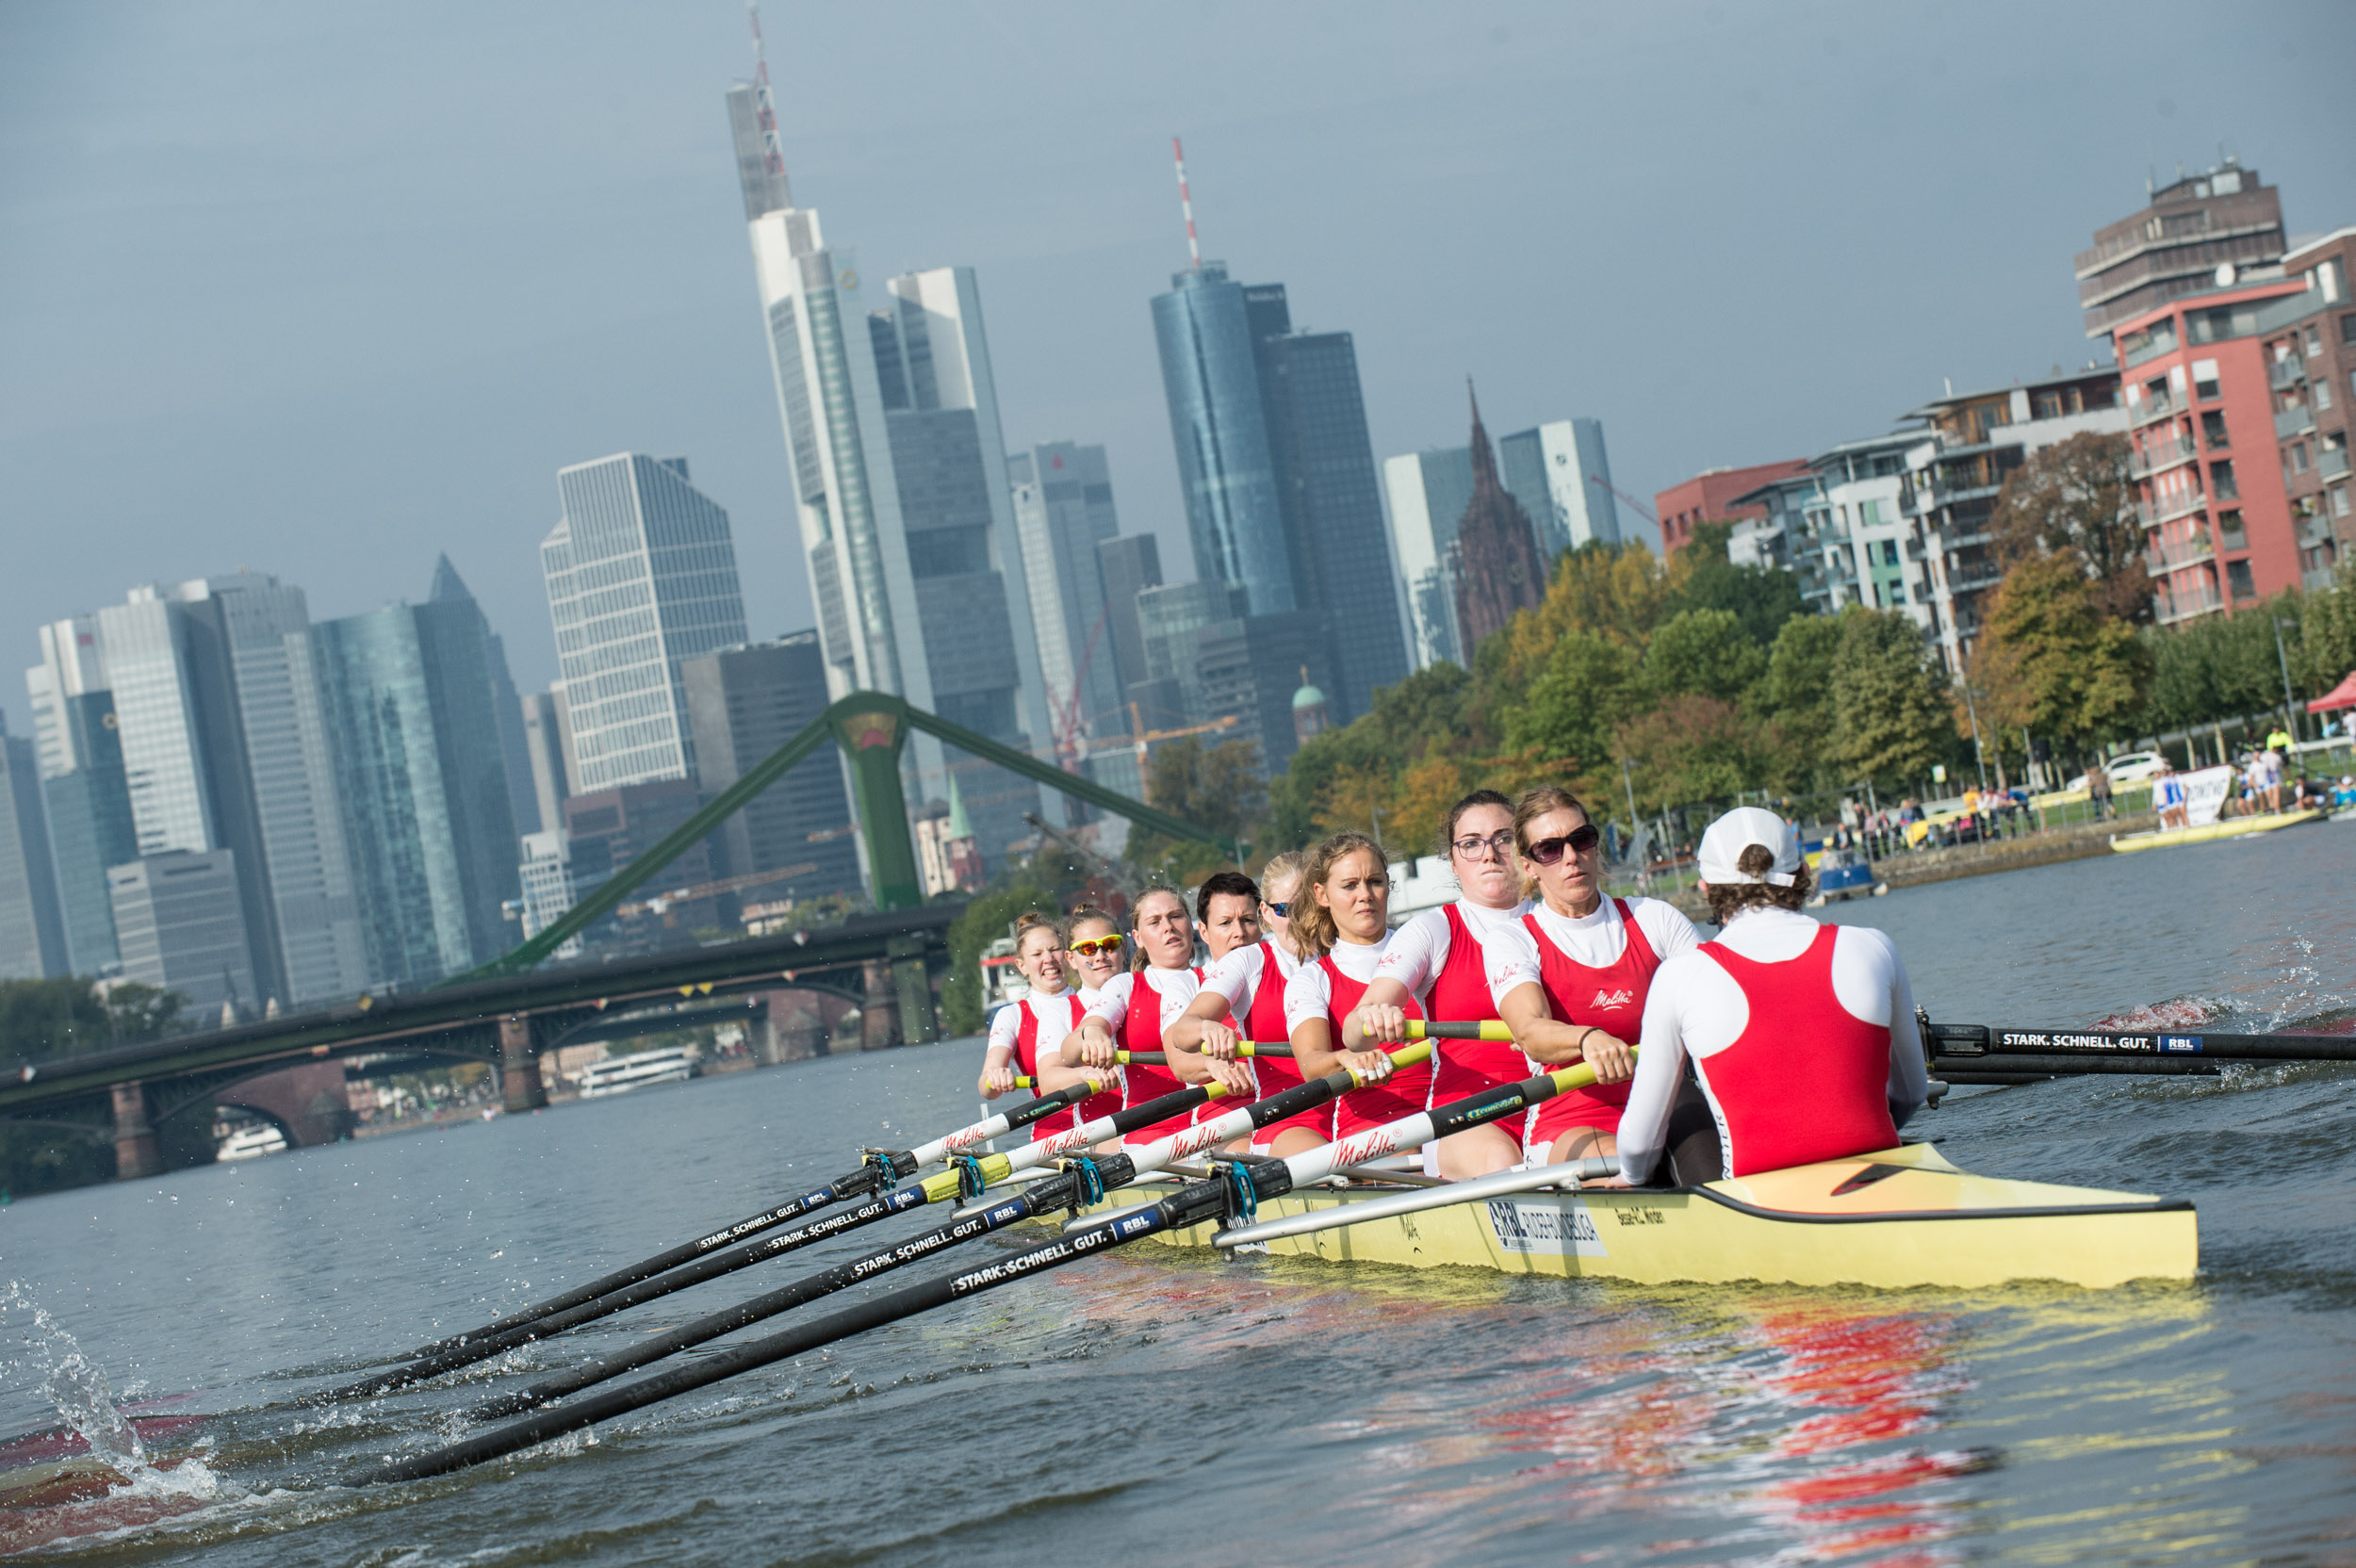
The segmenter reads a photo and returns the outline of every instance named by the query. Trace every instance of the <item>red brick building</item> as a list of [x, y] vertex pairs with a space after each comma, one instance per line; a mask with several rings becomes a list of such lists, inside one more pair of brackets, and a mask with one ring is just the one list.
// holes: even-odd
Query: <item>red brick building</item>
[[1807, 460], [1790, 460], [1737, 468], [1714, 468], [1655, 494], [1655, 510], [1661, 526], [1664, 553], [1690, 542], [1697, 523], [1748, 517], [1764, 519], [1768, 513], [1762, 503], [1737, 505], [1736, 498], [1780, 481], [1807, 474], [1810, 469]]
[[[2302, 251], [2303, 270], [2244, 281], [2221, 266], [2208, 291], [2186, 294], [2119, 322], [2113, 335], [2127, 401], [2133, 466], [2158, 617], [2164, 625], [2215, 611], [2252, 607], [2265, 597], [2328, 574], [2331, 544], [2328, 520], [2318, 533], [2314, 521], [2347, 482], [2346, 406], [2353, 387], [2313, 380], [2311, 368], [2336, 375], [2341, 353], [2326, 358], [2326, 341], [2339, 339], [2342, 314], [2356, 315], [2346, 297], [2347, 235]], [[2294, 517], [2294, 483], [2309, 514]]]
[[2312, 316], [2273, 335], [2265, 344], [2270, 367], [2281, 365], [2275, 417], [2288, 501], [2303, 581], [2319, 586], [2356, 543], [2356, 516], [2351, 516], [2350, 410], [2356, 403], [2356, 302], [2348, 286], [2356, 272], [2356, 226], [2302, 244], [2284, 257], [2285, 273], [2307, 285], [2320, 308]]

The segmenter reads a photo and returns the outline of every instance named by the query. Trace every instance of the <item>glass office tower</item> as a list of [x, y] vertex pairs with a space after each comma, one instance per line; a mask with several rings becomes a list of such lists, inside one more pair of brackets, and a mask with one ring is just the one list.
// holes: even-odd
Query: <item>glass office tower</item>
[[1223, 263], [1204, 262], [1201, 268], [1173, 274], [1171, 291], [1153, 299], [1153, 314], [1198, 578], [1241, 586], [1253, 614], [1282, 613], [1298, 608], [1291, 552], [1284, 535], [1283, 505], [1263, 401], [1256, 337], [1244, 286], [1230, 280]]

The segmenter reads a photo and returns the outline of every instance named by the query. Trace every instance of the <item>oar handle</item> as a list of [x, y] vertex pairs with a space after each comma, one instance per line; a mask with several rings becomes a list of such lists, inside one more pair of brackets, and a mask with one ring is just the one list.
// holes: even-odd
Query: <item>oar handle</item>
[[1406, 1025], [1409, 1038], [1462, 1039], [1509, 1043], [1514, 1038], [1510, 1026], [1502, 1020], [1465, 1021], [1410, 1020]]
[[[1246, 1041], [1238, 1043], [1235, 1054], [1237, 1059], [1248, 1057], [1273, 1057], [1291, 1058], [1295, 1053], [1287, 1042], [1257, 1042]], [[1119, 1061], [1124, 1064], [1166, 1065], [1169, 1054], [1159, 1051], [1142, 1052], [1122, 1051], [1116, 1054]]]

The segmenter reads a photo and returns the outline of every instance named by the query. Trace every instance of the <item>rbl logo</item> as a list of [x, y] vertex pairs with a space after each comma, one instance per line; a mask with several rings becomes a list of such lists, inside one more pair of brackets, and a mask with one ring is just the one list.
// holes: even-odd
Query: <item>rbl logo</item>
[[1628, 1006], [1633, 1003], [1633, 991], [1625, 989], [1609, 992], [1599, 989], [1591, 1005], [1597, 1008], [1613, 1009]]

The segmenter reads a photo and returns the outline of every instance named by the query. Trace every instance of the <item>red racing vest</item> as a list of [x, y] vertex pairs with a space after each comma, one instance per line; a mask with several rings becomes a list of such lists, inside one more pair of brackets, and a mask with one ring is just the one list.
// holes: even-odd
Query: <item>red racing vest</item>
[[[1076, 993], [1068, 989], [1051, 996], [1029, 995], [1017, 1004], [1021, 1010], [1013, 1054], [1015, 1071], [1033, 1080], [1033, 1094], [1038, 1094], [1039, 1044], [1042, 1032], [1039, 1007], [1059, 1004], [1061, 1021], [1047, 1026], [1050, 1046], [1059, 1048], [1063, 1039], [1075, 1028], [1081, 1015]], [[1061, 1110], [1032, 1124], [1034, 1142], [1080, 1125], [1076, 1107]], [[1090, 1103], [1115, 1097], [1102, 1094], [1091, 1098]]]
[[[1448, 954], [1428, 992], [1427, 1008], [1431, 1019], [1452, 1021], [1479, 1021], [1496, 1017], [1496, 1007], [1486, 973], [1483, 948], [1455, 903], [1443, 906], [1449, 932]], [[1432, 1102], [1435, 1106], [1493, 1087], [1520, 1081], [1530, 1075], [1526, 1058], [1510, 1041], [1435, 1040]], [[1518, 1136], [1520, 1129], [1512, 1123], [1499, 1123]]]
[[[1284, 1042], [1288, 1038], [1284, 1004], [1286, 978], [1272, 942], [1261, 941], [1262, 963], [1245, 1020], [1236, 1028], [1245, 1038], [1255, 1042]], [[1265, 1149], [1283, 1132], [1295, 1127], [1306, 1128], [1324, 1141], [1332, 1137], [1333, 1108], [1330, 1102], [1253, 1130], [1253, 1147]], [[1261, 1099], [1299, 1086], [1304, 1081], [1298, 1066], [1290, 1056], [1255, 1056], [1252, 1062]], [[1233, 1108], [1233, 1102], [1221, 1101], [1203, 1108], [1206, 1118]]]
[[1841, 1005], [1830, 972], [1840, 927], [1826, 923], [1801, 956], [1783, 962], [1761, 962], [1741, 956], [1717, 940], [1700, 946], [1742, 988], [1749, 1011], [1743, 1031], [1731, 1044], [1710, 1055], [1693, 1054], [1693, 1066], [1721, 1128], [1726, 1176], [1730, 1178], [1895, 1148], [1900, 1140], [1886, 1101], [1890, 1060], [1890, 1029], [1857, 1019]]
[[[1396, 1070], [1383, 1083], [1351, 1090], [1334, 1102], [1333, 1138], [1337, 1139], [1426, 1110], [1430, 1098], [1432, 1070], [1428, 1059]], [[1368, 984], [1351, 979], [1329, 956], [1317, 960], [1328, 976], [1331, 1045], [1336, 1052], [1342, 1048], [1342, 1022], [1357, 1005]], [[1423, 1017], [1420, 1007], [1411, 997], [1403, 1008], [1410, 1019]]]
[[[1577, 963], [1562, 952], [1542, 926], [1534, 910], [1523, 918], [1540, 956], [1542, 986], [1554, 1020], [1580, 1027], [1595, 1027], [1629, 1044], [1638, 1041], [1650, 980], [1661, 962], [1625, 900], [1614, 900], [1626, 934], [1623, 953], [1614, 963], [1598, 969]], [[1548, 1144], [1571, 1128], [1585, 1126], [1615, 1134], [1632, 1085], [1624, 1082], [1560, 1094], [1531, 1109], [1525, 1144], [1533, 1148]], [[1529, 1061], [1531, 1072], [1550, 1070], [1545, 1064]]]
[[[1119, 1046], [1132, 1053], [1162, 1051], [1162, 998], [1149, 977], [1157, 972], [1150, 968], [1135, 972]], [[1123, 1069], [1124, 1109], [1188, 1088], [1165, 1067], [1134, 1062]], [[1134, 1146], [1151, 1143], [1190, 1125], [1194, 1115], [1191, 1109], [1124, 1135], [1123, 1143]]]

